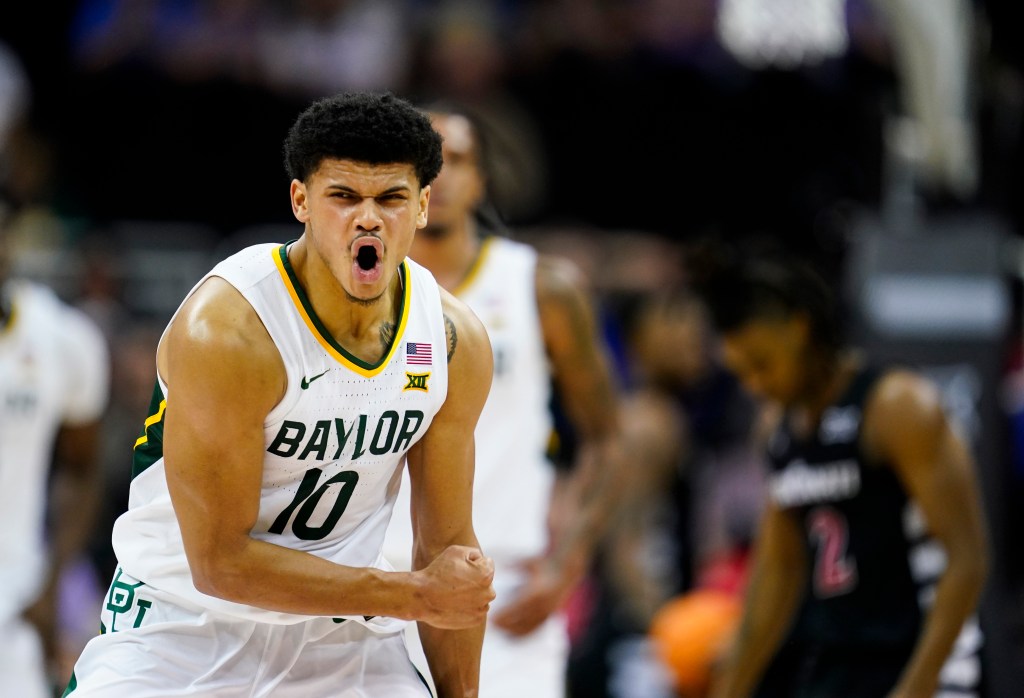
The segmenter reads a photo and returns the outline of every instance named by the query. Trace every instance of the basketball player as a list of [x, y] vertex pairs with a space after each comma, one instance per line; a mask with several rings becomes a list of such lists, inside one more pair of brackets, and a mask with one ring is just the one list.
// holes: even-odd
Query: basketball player
[[[494, 354], [494, 380], [476, 432], [475, 524], [481, 542], [495, 561], [496, 603], [484, 641], [481, 671], [481, 693], [489, 698], [564, 696], [568, 644], [566, 621], [559, 609], [585, 572], [594, 546], [614, 508], [613, 452], [618, 431], [612, 382], [586, 295], [575, 267], [564, 260], [540, 255], [531, 247], [500, 235], [478, 214], [485, 202], [486, 182], [480, 130], [467, 114], [456, 108], [440, 107], [429, 111], [435, 128], [443, 137], [444, 166], [433, 189], [431, 222], [415, 239], [410, 255], [433, 272], [439, 283], [471, 306], [488, 330]], [[579, 442], [580, 466], [561, 480], [545, 455], [552, 430], [550, 406], [553, 379]], [[412, 527], [402, 507], [397, 507], [384, 549], [396, 566], [408, 569]], [[409, 637], [414, 657], [417, 638]]]
[[946, 418], [938, 389], [919, 373], [904, 367], [875, 365], [842, 344], [830, 290], [814, 272], [790, 257], [749, 259], [717, 253], [701, 255], [694, 267], [703, 277], [699, 283], [721, 337], [725, 362], [750, 392], [771, 404], [775, 412], [766, 451], [770, 467], [767, 503], [756, 543], [743, 620], [733, 649], [712, 695], [718, 698], [756, 695], [857, 698], [887, 696], [978, 695], [981, 636], [974, 614], [986, 571], [986, 540], [972, 458], [955, 426]]
[[[0, 626], [0, 695], [39, 698], [53, 696], [53, 683], [68, 678], [57, 679], [58, 625], [57, 591], [62, 572], [86, 545], [95, 519], [100, 487], [98, 440], [100, 421], [109, 400], [109, 350], [100, 329], [82, 312], [62, 302], [52, 290], [37, 283], [8, 277], [8, 241], [5, 228], [6, 211], [0, 202], [0, 520], [5, 534], [0, 539]], [[54, 468], [51, 488], [51, 462]]]
[[[112, 539], [120, 565], [105, 602], [102, 634], [86, 645], [66, 694], [73, 696], [268, 696], [281, 697], [430, 696], [408, 657], [402, 638], [403, 620], [423, 620], [424, 646], [440, 696], [476, 696], [483, 624], [492, 598], [493, 563], [481, 553], [472, 525], [473, 431], [491, 381], [491, 353], [485, 330], [463, 304], [439, 288], [429, 273], [406, 257], [415, 232], [426, 224], [431, 182], [441, 167], [440, 138], [425, 115], [391, 94], [352, 93], [316, 101], [297, 118], [284, 144], [293, 212], [305, 228], [297, 241], [252, 246], [224, 260], [196, 285], [172, 318], [158, 346], [157, 382], [150, 415], [135, 446], [129, 509], [115, 523]], [[415, 513], [416, 572], [392, 572], [381, 556], [383, 538], [406, 463]]]

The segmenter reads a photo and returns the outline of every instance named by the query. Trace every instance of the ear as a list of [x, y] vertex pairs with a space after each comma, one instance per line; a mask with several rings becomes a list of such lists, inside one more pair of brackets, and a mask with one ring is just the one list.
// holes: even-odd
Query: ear
[[427, 226], [428, 218], [428, 213], [429, 201], [431, 189], [430, 184], [421, 190], [419, 198], [419, 209], [417, 213], [416, 224], [416, 229], [422, 229]]
[[293, 214], [297, 220], [304, 223], [309, 220], [308, 199], [305, 185], [300, 181], [296, 179], [291, 181], [290, 192], [290, 196]]

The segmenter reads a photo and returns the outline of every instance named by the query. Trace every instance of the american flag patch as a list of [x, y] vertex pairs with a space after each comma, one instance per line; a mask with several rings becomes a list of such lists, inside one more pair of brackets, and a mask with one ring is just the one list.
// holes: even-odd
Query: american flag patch
[[406, 342], [406, 363], [414, 365], [428, 365], [432, 364], [432, 347], [430, 343]]

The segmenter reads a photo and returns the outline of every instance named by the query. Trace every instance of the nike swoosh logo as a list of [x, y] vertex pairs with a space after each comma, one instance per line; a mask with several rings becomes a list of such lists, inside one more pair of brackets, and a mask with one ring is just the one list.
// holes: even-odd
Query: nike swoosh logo
[[300, 387], [304, 390], [308, 388], [311, 383], [326, 374], [330, 369], [323, 372], [312, 377], [307, 379], [304, 376], [300, 383]]

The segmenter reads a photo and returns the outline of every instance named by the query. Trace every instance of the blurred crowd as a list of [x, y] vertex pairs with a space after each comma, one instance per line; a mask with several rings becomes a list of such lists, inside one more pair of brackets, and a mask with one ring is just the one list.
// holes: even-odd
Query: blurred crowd
[[[155, 342], [179, 299], [213, 262], [249, 242], [292, 239], [300, 233], [288, 208], [280, 145], [290, 120], [314, 97], [351, 89], [389, 90], [416, 100], [452, 99], [470, 107], [485, 126], [493, 208], [519, 239], [576, 261], [591, 281], [626, 402], [626, 431], [645, 482], [569, 607], [574, 650], [568, 678], [574, 696], [667, 696], [675, 679], [699, 696], [703, 679], [680, 666], [710, 661], [694, 648], [671, 664], [649, 642], [652, 625], [668, 601], [702, 589], [737, 598], [764, 488], [763, 463], [751, 447], [757, 426], [755, 406], [717, 362], [714, 340], [700, 304], [689, 294], [681, 260], [688, 244], [707, 235], [767, 239], [810, 258], [839, 284], [862, 217], [875, 214], [896, 234], [912, 234], [939, 217], [984, 211], [1016, 238], [1024, 234], [1024, 14], [1012, 0], [952, 0], [923, 3], [815, 0], [60, 0], [0, 9], [0, 178], [16, 272], [43, 280], [98, 321], [111, 343], [113, 367], [112, 394], [102, 441], [106, 507], [88, 557], [66, 585], [64, 638], [70, 660], [93, 631], [103, 589], [115, 569], [108, 537], [113, 520], [127, 505], [130, 454], [153, 389]], [[1019, 320], [1014, 316], [997, 351], [1005, 360], [1007, 423], [1017, 415]], [[735, 619], [734, 606], [707, 606], [692, 631], [708, 633], [692, 647], [708, 646]], [[1018, 467], [1011, 436], [993, 470]], [[1019, 270], [1008, 265], [1005, 276], [1016, 308]], [[1017, 473], [1005, 496], [1020, 493], [1024, 466]]]

